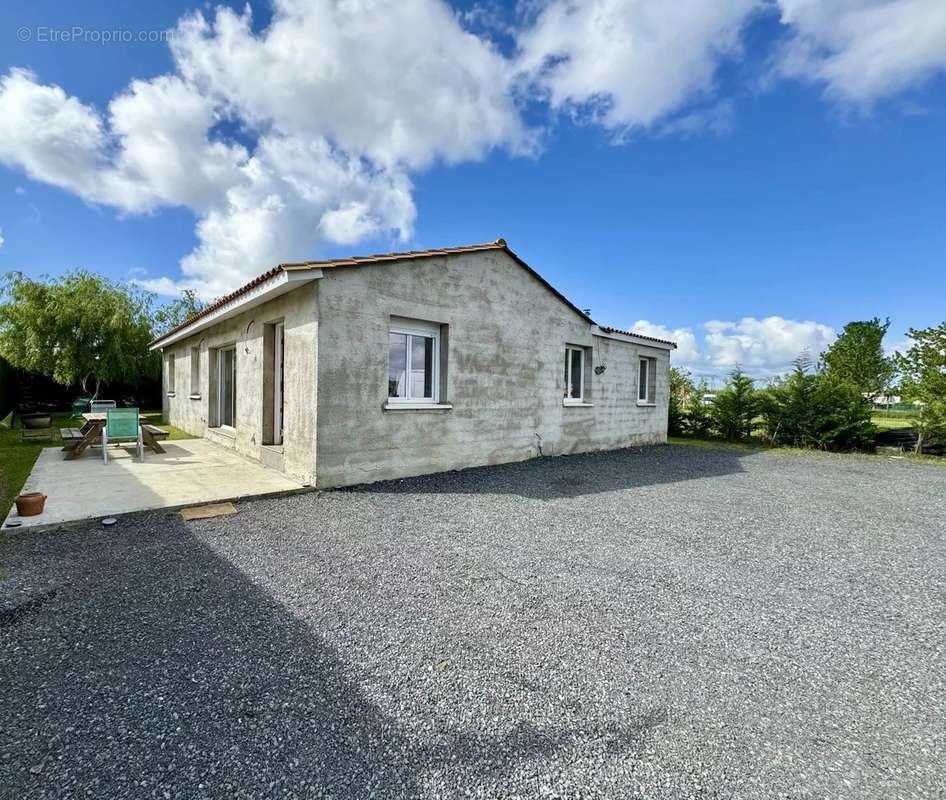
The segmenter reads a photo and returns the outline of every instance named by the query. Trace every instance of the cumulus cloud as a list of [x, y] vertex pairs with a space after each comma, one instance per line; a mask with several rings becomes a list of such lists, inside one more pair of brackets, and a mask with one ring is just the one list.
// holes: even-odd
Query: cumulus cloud
[[499, 146], [519, 155], [533, 151], [535, 136], [522, 122], [510, 89], [513, 71], [488, 41], [464, 30], [455, 14], [442, 0], [379, 4], [374, 0], [276, 0], [271, 26], [254, 34], [250, 17], [221, 7], [211, 20], [198, 13], [181, 19], [172, 43], [176, 73], [133, 82], [109, 103], [106, 115], [25, 70], [13, 69], [0, 81], [0, 161], [23, 169], [31, 178], [64, 188], [88, 201], [134, 215], [173, 205], [189, 208], [196, 214], [197, 247], [181, 261], [182, 279], [140, 279], [144, 286], [166, 294], [190, 287], [206, 298], [223, 293], [278, 261], [304, 258], [326, 241], [350, 245], [370, 235], [387, 234], [403, 240], [411, 234], [415, 218], [410, 173], [438, 162], [451, 163], [480, 158]]
[[674, 2], [654, 2], [647, 0], [551, 0], [542, 6], [532, 25], [520, 33], [518, 65], [525, 75], [547, 94], [551, 106], [590, 114], [592, 118], [611, 129], [648, 127], [680, 109], [686, 102], [711, 91], [719, 62], [740, 52], [740, 34], [752, 12], [762, 7], [761, 0], [678, 0]]
[[781, 12], [781, 22], [791, 30], [790, 38], [777, 54], [776, 67], [780, 75], [822, 83], [830, 95], [843, 102], [865, 107], [880, 98], [900, 91], [946, 69], [946, 4], [941, 0], [778, 0]]
[[796, 357], [805, 350], [815, 359], [834, 341], [837, 335], [833, 328], [818, 322], [789, 320], [778, 316], [771, 316], [761, 319], [745, 317], [737, 321], [710, 320], [699, 327], [699, 335], [690, 327], [672, 329], [644, 320], [636, 321], [630, 329], [643, 334], [676, 341], [678, 348], [672, 355], [672, 361], [689, 369], [696, 375], [723, 375], [738, 365], [753, 377], [763, 377], [787, 372]]
[[525, 130], [508, 88], [512, 77], [505, 59], [485, 40], [463, 30], [454, 12], [440, 0], [382, 3], [372, 0], [351, 0], [342, 3], [319, 0], [278, 0], [273, 25], [259, 37], [252, 32], [249, 11], [240, 16], [226, 8], [219, 9], [212, 24], [199, 14], [184, 18], [171, 45], [181, 75], [255, 126], [272, 126], [283, 134], [328, 138], [346, 152], [359, 154], [384, 167], [425, 167], [437, 158], [448, 163], [480, 158], [494, 147], [504, 146], [517, 153], [531, 149], [531, 135]]
[[[27, 70], [14, 68], [0, 78], [0, 162], [124, 215], [153, 213], [169, 206], [194, 212], [197, 246], [180, 260], [181, 278], [141, 278], [142, 284], [164, 293], [190, 287], [208, 298], [225, 292], [278, 261], [310, 257], [325, 243], [353, 245], [371, 235], [406, 241], [415, 227], [412, 177], [432, 165], [480, 160], [498, 148], [518, 156], [536, 154], [540, 132], [525, 123], [521, 106], [561, 110], [605, 127], [619, 141], [625, 132], [644, 128], [658, 135], [693, 135], [708, 130], [722, 132], [734, 124], [734, 103], [716, 92], [719, 65], [741, 56], [743, 32], [757, 15], [779, 12], [785, 34], [773, 61], [777, 75], [823, 83], [831, 97], [863, 104], [908, 87], [946, 66], [946, 3], [936, 0], [527, 0], [514, 28], [505, 27], [494, 8], [459, 14], [443, 0], [275, 0], [270, 26], [255, 32], [249, 9], [240, 15], [228, 8], [182, 17], [170, 42], [174, 70], [147, 80], [134, 80], [100, 110]], [[488, 38], [490, 30], [512, 38], [515, 51], [504, 55]], [[744, 334], [738, 329], [706, 332], [730, 344]]]

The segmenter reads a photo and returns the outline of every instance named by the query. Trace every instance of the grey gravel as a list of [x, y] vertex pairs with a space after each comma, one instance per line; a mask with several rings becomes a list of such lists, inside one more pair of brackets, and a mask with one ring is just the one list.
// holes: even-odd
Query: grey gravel
[[176, 514], [155, 513], [55, 532], [7, 535], [0, 546], [0, 793], [9, 798], [528, 797], [942, 798], [946, 774], [946, 467], [900, 460], [666, 446], [491, 467], [340, 491], [242, 503], [234, 516], [184, 524]]

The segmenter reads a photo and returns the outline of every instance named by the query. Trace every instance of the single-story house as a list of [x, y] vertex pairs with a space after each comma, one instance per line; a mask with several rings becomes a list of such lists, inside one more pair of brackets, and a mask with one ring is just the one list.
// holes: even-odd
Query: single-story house
[[156, 339], [151, 346], [162, 352], [165, 421], [234, 450], [312, 486], [333, 487], [545, 456], [664, 442], [667, 436], [669, 355], [674, 343], [600, 325], [564, 297], [500, 240], [488, 244], [278, 265]]

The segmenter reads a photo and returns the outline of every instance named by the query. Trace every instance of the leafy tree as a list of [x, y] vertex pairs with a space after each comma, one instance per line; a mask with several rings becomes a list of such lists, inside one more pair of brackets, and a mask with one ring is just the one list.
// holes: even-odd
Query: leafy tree
[[669, 372], [669, 408], [668, 429], [669, 435], [679, 435], [684, 432], [686, 408], [691, 401], [695, 390], [689, 372], [682, 368], [670, 367]]
[[828, 372], [813, 369], [809, 358], [804, 354], [795, 361], [793, 371], [787, 376], [777, 380], [761, 394], [760, 409], [766, 437], [775, 445], [834, 450], [870, 449], [873, 445], [874, 428], [871, 422], [871, 405], [858, 386], [839, 379]]
[[908, 336], [914, 342], [905, 354], [896, 353], [896, 362], [901, 375], [901, 386], [904, 396], [922, 403], [920, 416], [915, 426], [919, 437], [917, 451], [921, 451], [924, 444], [928, 442], [946, 443], [946, 321], [937, 327], [925, 329], [909, 329]]
[[84, 271], [77, 271], [44, 283], [32, 280], [19, 273], [8, 274], [0, 298], [0, 354], [16, 367], [46, 375], [61, 385], [71, 386], [78, 382], [86, 392], [93, 385], [96, 394], [102, 382], [134, 383], [159, 372], [159, 359], [147, 349], [152, 336], [152, 322], [149, 315], [151, 296]]
[[718, 393], [711, 409], [711, 416], [715, 427], [721, 436], [731, 441], [745, 440], [750, 437], [758, 406], [757, 398], [752, 379], [746, 375], [737, 367], [730, 375], [727, 385]]
[[200, 312], [206, 306], [198, 297], [195, 291], [190, 289], [184, 289], [179, 298], [157, 308], [152, 315], [153, 333], [155, 337], [159, 336], [183, 323], [190, 317]]
[[826, 368], [827, 375], [834, 379], [852, 384], [872, 400], [887, 389], [895, 373], [894, 360], [884, 355], [882, 341], [890, 325], [889, 318], [883, 322], [877, 317], [870, 320], [849, 322], [844, 328], [840, 336], [821, 356]]

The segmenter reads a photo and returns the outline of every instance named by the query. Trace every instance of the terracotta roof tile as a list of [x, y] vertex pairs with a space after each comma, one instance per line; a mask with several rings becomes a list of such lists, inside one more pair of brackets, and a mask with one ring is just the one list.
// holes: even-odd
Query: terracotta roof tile
[[[199, 312], [191, 316], [182, 323], [153, 340], [152, 347], [186, 327], [215, 311], [283, 271], [287, 272], [314, 269], [327, 269], [364, 266], [400, 261], [411, 260], [485, 251], [500, 250], [505, 252], [549, 289], [552, 293], [589, 323], [595, 324], [594, 320], [571, 302], [509, 248], [505, 240], [501, 238], [493, 242], [453, 247], [360, 256], [346, 258], [282, 263], [258, 276], [248, 283], [232, 292], [215, 300]], [[603, 331], [623, 334], [675, 346], [673, 343], [616, 328], [602, 327]]]
[[636, 332], [607, 326], [600, 326], [602, 331], [609, 333], [615, 333], [634, 337], [645, 340], [651, 341], [672, 346], [675, 350], [677, 346], [675, 342], [661, 339]]
[[366, 265], [403, 260], [408, 260], [488, 250], [508, 250], [505, 240], [498, 238], [495, 242], [446, 248], [400, 252], [316, 261], [282, 263], [261, 274], [246, 284], [228, 294], [214, 300], [199, 312], [189, 317], [183, 322], [154, 339], [149, 346], [153, 346], [189, 325], [210, 314], [281, 272], [314, 269], [326, 269]]

